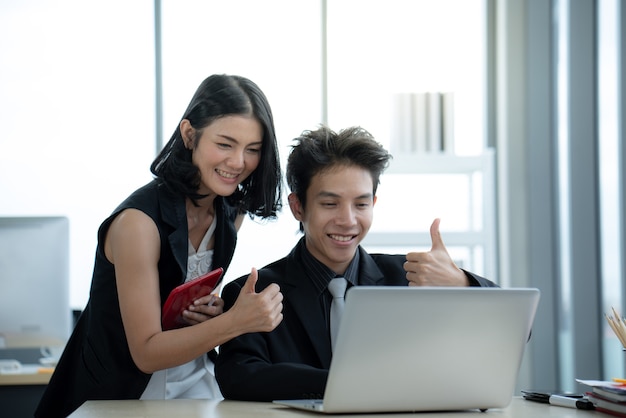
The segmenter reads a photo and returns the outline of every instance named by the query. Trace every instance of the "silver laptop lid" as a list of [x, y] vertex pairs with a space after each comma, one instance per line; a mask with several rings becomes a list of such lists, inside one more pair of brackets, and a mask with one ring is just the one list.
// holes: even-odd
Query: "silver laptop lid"
[[512, 398], [519, 369], [539, 299], [539, 289], [408, 287], [355, 286], [346, 294], [346, 306], [324, 396], [324, 412], [374, 412], [484, 409], [508, 406]]

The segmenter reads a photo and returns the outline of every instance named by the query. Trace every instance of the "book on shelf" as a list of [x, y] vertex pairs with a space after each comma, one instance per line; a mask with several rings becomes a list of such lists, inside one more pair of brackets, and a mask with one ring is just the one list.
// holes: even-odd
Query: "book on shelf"
[[399, 93], [393, 94], [391, 100], [391, 151], [399, 153], [454, 153], [454, 92], [438, 92]]

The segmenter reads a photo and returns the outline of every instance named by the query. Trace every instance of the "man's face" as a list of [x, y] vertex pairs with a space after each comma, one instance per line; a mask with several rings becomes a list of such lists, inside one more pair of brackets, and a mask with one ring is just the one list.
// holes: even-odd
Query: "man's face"
[[290, 207], [296, 219], [303, 223], [306, 246], [314, 257], [338, 274], [343, 274], [355, 254], [357, 247], [369, 231], [373, 218], [373, 207], [377, 198], [373, 195], [373, 180], [368, 170], [359, 167], [339, 165], [330, 168], [314, 176], [306, 193], [307, 199], [305, 209], [293, 193], [289, 196]]

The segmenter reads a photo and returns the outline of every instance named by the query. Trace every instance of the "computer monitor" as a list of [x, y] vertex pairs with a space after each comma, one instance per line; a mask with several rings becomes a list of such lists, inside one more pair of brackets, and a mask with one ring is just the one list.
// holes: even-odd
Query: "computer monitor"
[[72, 325], [72, 314], [69, 303], [69, 220], [65, 216], [52, 217], [0, 217], [0, 334], [30, 336], [52, 338], [65, 342], [69, 337]]

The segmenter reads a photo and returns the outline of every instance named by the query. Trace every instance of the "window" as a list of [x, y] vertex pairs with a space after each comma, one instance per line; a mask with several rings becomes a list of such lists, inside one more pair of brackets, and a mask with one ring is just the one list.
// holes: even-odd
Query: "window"
[[[207, 76], [216, 72], [241, 74], [257, 82], [272, 103], [284, 167], [291, 140], [306, 129], [313, 129], [325, 121], [336, 130], [356, 123], [371, 131], [385, 146], [391, 147], [390, 131], [395, 123], [391, 99], [394, 94], [409, 94], [428, 91], [454, 92], [454, 155], [480, 156], [484, 147], [484, 0], [401, 1], [305, 0], [295, 2], [288, 0], [236, 0], [221, 2], [162, 0], [160, 16], [163, 121], [155, 121], [155, 1], [90, 3], [73, 0], [60, 0], [52, 5], [42, 0], [28, 0], [3, 3], [0, 7], [0, 52], [4, 58], [0, 74], [0, 124], [3, 134], [0, 138], [0, 174], [7, 180], [0, 187], [3, 196], [0, 215], [62, 215], [70, 218], [70, 304], [78, 310], [87, 302], [98, 226], [123, 198], [152, 178], [148, 168], [155, 155], [155, 135], [157, 122], [167, 142], [196, 87]], [[238, 248], [226, 278], [231, 279], [286, 254], [299, 237], [297, 224], [286, 205], [278, 220], [267, 225], [247, 220], [241, 229]], [[449, 210], [454, 206], [448, 202], [409, 222], [418, 234], [427, 231], [434, 213], [442, 217], [442, 228], [457, 228], [456, 221], [474, 210], [465, 206], [461, 215]], [[395, 195], [397, 187], [409, 188], [412, 174], [390, 173], [379, 192]], [[375, 231], [394, 230], [382, 201], [376, 213]], [[452, 177], [416, 179], [428, 196], [415, 203], [423, 206], [432, 196], [426, 185], [453, 182]], [[456, 181], [454, 187], [464, 190], [468, 179]]]
[[[81, 310], [87, 301], [92, 272], [98, 226], [129, 193], [150, 179], [149, 165], [154, 157], [154, 64], [153, 3], [146, 0], [129, 2], [118, 0], [104, 2], [26, 0], [0, 2], [0, 92], [0, 178], [0, 215], [5, 216], [67, 216], [70, 221], [70, 306]], [[38, 243], [32, 242], [34, 252]]]

